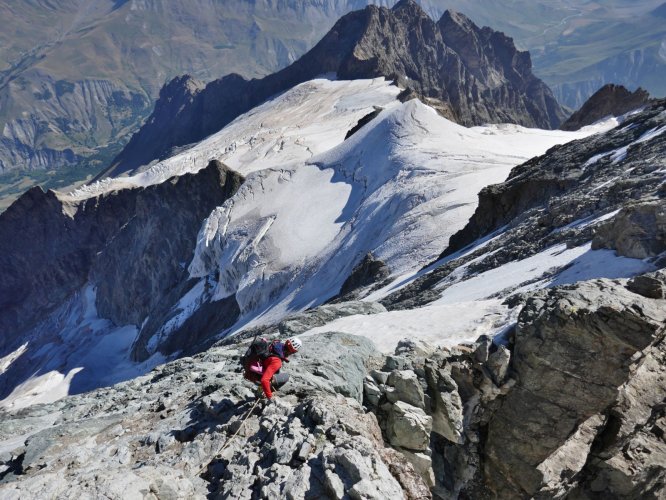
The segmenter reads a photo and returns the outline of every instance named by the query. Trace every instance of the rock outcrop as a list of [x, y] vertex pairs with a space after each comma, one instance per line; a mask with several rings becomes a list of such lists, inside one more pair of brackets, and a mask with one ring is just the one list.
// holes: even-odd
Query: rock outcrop
[[[489, 422], [485, 447], [486, 484], [500, 496], [515, 494], [523, 495], [562, 496], [573, 488], [615, 497], [634, 498], [659, 491], [664, 495], [664, 484], [656, 487], [657, 477], [665, 478], [666, 445], [656, 436], [639, 436], [652, 419], [662, 412], [659, 407], [666, 392], [666, 367], [663, 363], [666, 347], [664, 340], [666, 313], [663, 301], [643, 297], [628, 290], [621, 284], [601, 280], [546, 292], [529, 299], [519, 317], [511, 366], [516, 381]], [[622, 457], [622, 450], [633, 441], [643, 442], [645, 446], [640, 452]], [[582, 478], [595, 485], [577, 483]]]
[[592, 124], [608, 116], [618, 116], [646, 105], [650, 100], [650, 96], [648, 92], [640, 88], [633, 92], [631, 92], [621, 85], [607, 84], [601, 88], [587, 100], [583, 106], [564, 122], [559, 128], [563, 130], [577, 130], [584, 126]]
[[599, 227], [592, 242], [592, 249], [603, 248], [615, 249], [619, 255], [640, 259], [656, 257], [666, 252], [666, 204], [662, 201], [647, 201], [626, 206], [612, 219]]
[[[0, 216], [0, 272], [3, 276], [0, 292], [0, 330], [7, 333], [0, 340], [6, 348], [25, 331], [34, 325], [89, 282], [97, 289], [96, 304], [98, 312], [118, 325], [131, 324], [140, 325], [150, 316], [152, 321], [162, 320], [176, 300], [191, 286], [184, 263], [190, 260], [195, 247], [197, 231], [209, 212], [235, 193], [244, 178], [214, 160], [205, 168], [194, 174], [187, 174], [154, 186], [116, 191], [80, 202], [61, 200], [53, 191], [43, 192], [40, 187], [31, 189]], [[183, 345], [171, 347], [174, 351], [183, 348], [188, 340], [182, 339]]]
[[[438, 22], [433, 21], [413, 0], [402, 0], [390, 10], [372, 5], [343, 16], [315, 47], [287, 68], [261, 79], [246, 80], [239, 75], [231, 74], [210, 83], [195, 95], [188, 86], [181, 85], [183, 77], [167, 85], [146, 125], [135, 134], [104, 175], [116, 175], [164, 157], [174, 148], [200, 140], [220, 129], [236, 117], [276, 94], [303, 82], [328, 73], [335, 73], [342, 79], [372, 78], [382, 76], [393, 79], [405, 89], [404, 98], [419, 97], [449, 118], [465, 125], [474, 125], [490, 122], [511, 122], [533, 127], [556, 128], [564, 118], [564, 113], [547, 86], [532, 74], [529, 53], [517, 51], [511, 39], [489, 28], [480, 29], [462, 14], [446, 12]], [[184, 102], [192, 99], [191, 105], [175, 109], [171, 102]]]
[[[666, 274], [661, 272], [621, 281], [596, 280], [534, 293], [524, 304], [513, 332], [503, 339], [480, 338], [474, 345], [421, 352], [412, 346], [387, 359], [382, 371], [371, 371], [364, 383], [366, 405], [376, 413], [387, 441], [402, 451], [440, 498], [658, 498], [666, 493], [666, 442], [663, 430], [666, 415], [663, 404], [666, 393]], [[424, 447], [424, 433], [431, 429], [430, 444]]]

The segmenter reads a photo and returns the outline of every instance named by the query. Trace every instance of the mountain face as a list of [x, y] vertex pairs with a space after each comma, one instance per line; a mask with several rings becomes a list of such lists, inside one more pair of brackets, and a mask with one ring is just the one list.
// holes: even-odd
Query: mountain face
[[[96, 173], [114, 157], [151, 111], [163, 82], [185, 73], [206, 82], [233, 71], [248, 77], [259, 77], [287, 66], [315, 44], [342, 14], [367, 6], [367, 0], [294, 0], [275, 2], [248, 2], [240, 0], [217, 2], [92, 1], [68, 0], [55, 3], [37, 0], [27, 3], [6, 0], [0, 7], [0, 15], [6, 24], [0, 35], [0, 173], [8, 173], [0, 181], [14, 197], [25, 191], [25, 183], [62, 187]], [[659, 0], [636, 2], [602, 0], [573, 8], [566, 1], [512, 1], [509, 9], [504, 1], [468, 0], [421, 0], [422, 8], [435, 19], [447, 8], [464, 12], [478, 25], [489, 25], [510, 35], [519, 48], [530, 51], [536, 74], [549, 85], [560, 102], [575, 110], [602, 85], [615, 82], [632, 89], [641, 86], [656, 96], [664, 96], [664, 31]], [[59, 169], [68, 165], [80, 168], [48, 175], [40, 169]], [[396, 0], [377, 1], [373, 4], [391, 7]]]
[[563, 123], [560, 128], [563, 130], [576, 130], [586, 125], [589, 125], [608, 116], [618, 116], [631, 111], [635, 110], [648, 103], [650, 97], [648, 92], [640, 88], [633, 92], [628, 91], [625, 87], [609, 84], [600, 89], [576, 112]]
[[[212, 163], [195, 175], [186, 175], [157, 186], [119, 192], [77, 204], [63, 201], [52, 191], [45, 193], [39, 188], [31, 189], [0, 216], [0, 225], [3, 238], [1, 264], [4, 276], [0, 300], [2, 304], [0, 349], [25, 341], [47, 343], [58, 338], [58, 327], [43, 318], [53, 317], [56, 324], [72, 313], [80, 297], [84, 298], [87, 292], [80, 291], [90, 280], [94, 285], [92, 308], [98, 308], [101, 315], [117, 325], [140, 324], [150, 316], [156, 322], [169, 294], [180, 296], [190, 287], [182, 263], [191, 259], [198, 227], [208, 213], [236, 192], [243, 179], [217, 162]], [[21, 358], [4, 370], [0, 393], [4, 399], [14, 387], [7, 382], [21, 379], [23, 372], [35, 370], [35, 359]], [[216, 313], [223, 316], [222, 324], [235, 318], [231, 304], [227, 316], [219, 306]]]
[[238, 0], [215, 2], [196, 0], [190, 2], [141, 0], [120, 2], [112, 0], [9, 1], [0, 4], [0, 18], [4, 21], [0, 36], [0, 212], [32, 186], [57, 189], [71, 188], [88, 181], [108, 166], [150, 114], [162, 86], [175, 77], [186, 73], [207, 82], [230, 72], [238, 72], [249, 78], [263, 76], [289, 65], [318, 41], [342, 14], [367, 6], [367, 0], [297, 0], [261, 2]]
[[[13, 1], [3, 2], [0, 11], [5, 27], [0, 35], [0, 128], [0, 174], [16, 169], [43, 169], [84, 162], [104, 147], [124, 141], [148, 115], [163, 83], [179, 74], [189, 73], [207, 81], [233, 71], [249, 76], [263, 75], [288, 65], [309, 48], [343, 13], [366, 6], [367, 2], [358, 0], [262, 2], [228, 1], [223, 3], [199, 2], [155, 1], [67, 0], [56, 3], [38, 0], [29, 4]], [[97, 163], [107, 163], [112, 157], [108, 154]]]
[[[564, 117], [564, 113], [546, 86], [532, 74], [529, 54], [517, 51], [509, 38], [488, 28], [480, 29], [463, 15], [446, 12], [436, 24], [413, 0], [403, 0], [390, 10], [373, 6], [345, 15], [314, 48], [288, 68], [259, 80], [246, 80], [235, 73], [210, 83], [201, 91], [199, 83], [182, 84], [187, 78], [180, 78], [165, 87], [152, 115], [113, 162], [111, 168], [103, 174], [113, 176], [167, 156], [173, 148], [198, 141], [215, 132], [241, 114], [267, 99], [297, 84], [323, 74], [332, 73], [343, 79], [387, 77], [406, 89], [405, 98], [419, 96], [437, 108], [444, 116], [467, 126], [490, 122], [507, 122], [542, 128], [556, 128]], [[176, 107], [172, 102], [192, 101], [190, 106]]]
[[[68, 194], [30, 190], [0, 217], [2, 240], [1, 324], [12, 334], [3, 337], [4, 355], [19, 356], [3, 374], [4, 395], [14, 402], [23, 384], [40, 384], [55, 373], [72, 374], [77, 391], [85, 377], [102, 385], [110, 382], [94, 361], [97, 351], [121, 367], [109, 373], [134, 373], [169, 356], [204, 348], [217, 337], [252, 323], [278, 321], [287, 312], [306, 308], [370, 284], [371, 277], [403, 275], [433, 260], [474, 212], [477, 192], [489, 183], [502, 181], [517, 161], [524, 161], [556, 144], [583, 137], [609, 126], [575, 132], [545, 131], [505, 125], [469, 129], [450, 122], [416, 100], [400, 103], [399, 90], [381, 78], [373, 80], [334, 81], [323, 79], [306, 82], [256, 108], [208, 139], [134, 176], [107, 179]], [[363, 261], [371, 252], [377, 270], [362, 278]], [[380, 108], [380, 112], [345, 141], [348, 132]], [[27, 339], [32, 346], [49, 343], [53, 349], [21, 351]], [[217, 158], [235, 171], [227, 171], [209, 158]], [[103, 339], [118, 338], [112, 347]], [[47, 397], [34, 387], [31, 393]]]
[[[0, 457], [0, 491], [9, 498], [42, 498], [46, 495], [139, 497], [148, 489], [157, 497], [194, 498], [211, 495], [244, 499], [258, 497], [306, 499], [315, 498], [438, 498], [603, 496], [624, 499], [663, 495], [666, 453], [663, 438], [666, 421], [662, 402], [666, 384], [664, 328], [666, 277], [661, 272], [629, 280], [595, 280], [535, 293], [524, 305], [513, 330], [497, 342], [485, 336], [473, 343], [439, 349], [418, 340], [402, 340], [391, 355], [380, 354], [367, 338], [334, 332], [305, 337], [304, 347], [289, 363], [290, 380], [273, 404], [258, 403], [236, 369], [238, 358], [250, 341], [221, 344], [195, 356], [172, 361], [133, 381], [24, 410], [19, 414], [0, 412], [0, 441], [6, 451]], [[345, 306], [318, 308], [279, 326], [285, 333], [300, 334], [319, 322], [339, 318]], [[22, 435], [20, 444], [10, 438]]]

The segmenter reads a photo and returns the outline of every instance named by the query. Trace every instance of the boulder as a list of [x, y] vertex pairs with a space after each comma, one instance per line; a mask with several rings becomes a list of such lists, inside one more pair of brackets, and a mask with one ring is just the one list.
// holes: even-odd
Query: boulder
[[633, 258], [642, 259], [656, 256], [666, 251], [666, 203], [661, 200], [634, 204], [623, 208], [611, 219], [597, 229], [592, 245], [593, 250], [602, 248], [613, 249], [620, 255]]
[[386, 392], [387, 399], [393, 403], [401, 401], [425, 410], [424, 399], [424, 393], [416, 373], [410, 370], [396, 370], [391, 372], [386, 383], [394, 390]]
[[391, 405], [388, 413], [387, 428], [387, 433], [389, 441], [393, 446], [397, 446], [408, 449], [421, 451], [429, 448], [430, 440], [430, 434], [432, 430], [432, 417], [429, 416], [421, 409], [400, 401]]

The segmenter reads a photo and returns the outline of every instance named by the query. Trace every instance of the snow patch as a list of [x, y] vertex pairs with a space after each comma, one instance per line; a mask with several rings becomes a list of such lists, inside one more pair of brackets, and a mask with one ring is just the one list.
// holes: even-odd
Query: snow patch
[[[83, 392], [133, 378], [148, 371], [165, 360], [160, 354], [140, 363], [129, 362], [129, 353], [137, 334], [136, 326], [118, 326], [98, 316], [95, 305], [95, 288], [89, 284], [72, 299], [34, 329], [27, 337], [27, 345], [4, 370], [3, 376], [7, 378], [7, 385], [15, 388], [0, 404], [0, 408], [14, 411], [34, 404], [53, 402], [67, 395]], [[33, 345], [39, 347], [35, 350], [30, 350]]]
[[[481, 273], [463, 281], [458, 281], [445, 289], [435, 304], [450, 304], [485, 299], [497, 296], [505, 296], [512, 292], [524, 292], [540, 288], [565, 284], [602, 277], [611, 278], [619, 278], [628, 277], [654, 270], [654, 266], [642, 260], [623, 257], [610, 250], [591, 250], [591, 242], [568, 250], [565, 244], [556, 245], [523, 260], [510, 262], [498, 267]], [[454, 274], [459, 279], [473, 262], [469, 262], [456, 270]], [[445, 286], [449, 282], [447, 278], [439, 287]], [[479, 261], [483, 256], [474, 261]]]
[[422, 340], [436, 346], [450, 347], [465, 342], [472, 342], [482, 335], [494, 336], [502, 331], [512, 320], [511, 311], [498, 300], [464, 302], [453, 304], [433, 304], [420, 308], [387, 312], [370, 315], [355, 315], [337, 319], [323, 326], [312, 329], [300, 335], [304, 337], [327, 332], [341, 332], [368, 337], [383, 353], [392, 353], [399, 341], [405, 338]]

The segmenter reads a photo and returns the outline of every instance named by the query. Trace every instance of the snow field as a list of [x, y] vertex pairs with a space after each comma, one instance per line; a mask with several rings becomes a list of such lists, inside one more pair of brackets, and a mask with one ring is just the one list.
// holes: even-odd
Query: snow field
[[[450, 236], [464, 226], [476, 207], [478, 192], [486, 185], [503, 181], [513, 166], [559, 143], [586, 136], [614, 125], [612, 119], [579, 132], [544, 131], [509, 125], [466, 128], [442, 118], [431, 108], [413, 100], [387, 109], [348, 140], [288, 171], [263, 170], [250, 176], [244, 189], [212, 214], [204, 225], [190, 270], [193, 277], [220, 275], [216, 297], [221, 298], [235, 293], [244, 315], [232, 331], [276, 321], [288, 313], [317, 305], [336, 294], [354, 267], [369, 251], [387, 264], [393, 276], [401, 276], [414, 271], [436, 258], [447, 244]], [[302, 173], [315, 167], [327, 175], [312, 175], [300, 186]]]

